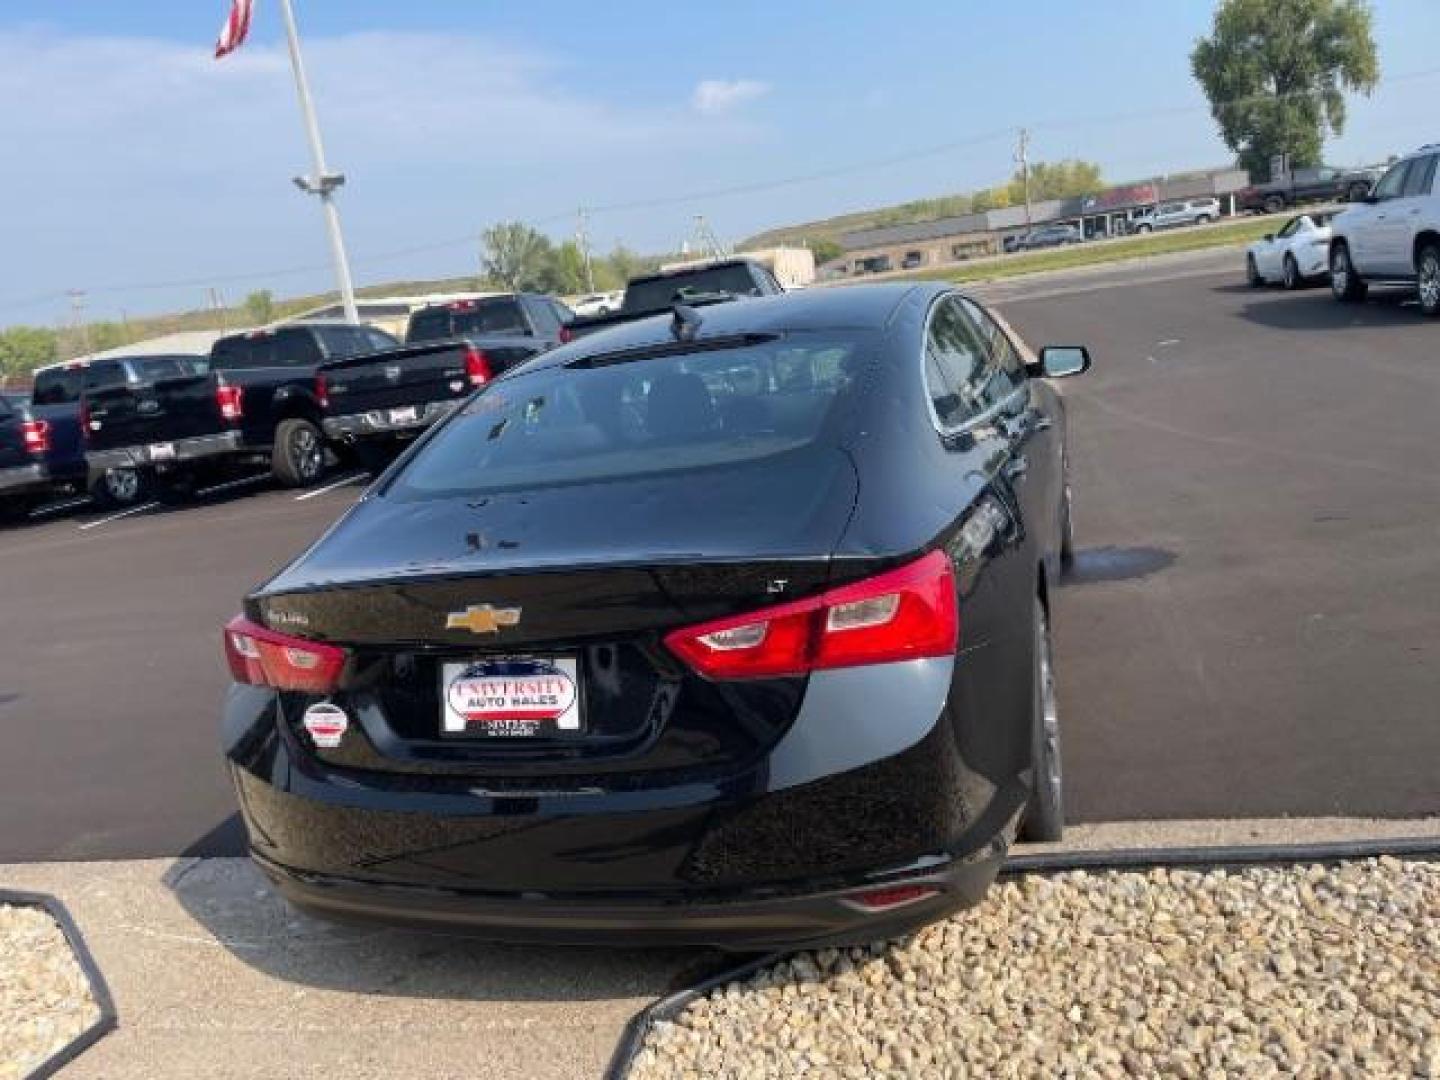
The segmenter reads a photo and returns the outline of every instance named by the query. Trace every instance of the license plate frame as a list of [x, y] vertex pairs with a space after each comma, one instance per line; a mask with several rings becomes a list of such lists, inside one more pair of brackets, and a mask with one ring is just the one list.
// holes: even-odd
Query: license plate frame
[[410, 425], [418, 423], [420, 419], [418, 407], [412, 405], [388, 410], [388, 422], [393, 426]]
[[578, 658], [572, 655], [519, 655], [515, 656], [485, 656], [442, 661], [439, 667], [439, 734], [442, 739], [475, 743], [524, 742], [583, 737], [586, 727]]

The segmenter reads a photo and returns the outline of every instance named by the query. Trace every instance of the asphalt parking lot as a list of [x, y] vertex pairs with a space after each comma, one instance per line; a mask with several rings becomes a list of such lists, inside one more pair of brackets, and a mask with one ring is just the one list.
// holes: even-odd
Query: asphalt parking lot
[[[1245, 289], [1232, 251], [1156, 281], [1143, 266], [998, 287], [989, 292], [1031, 344], [1086, 342], [1098, 358], [1093, 375], [1067, 386], [1080, 558], [1058, 601], [1056, 616], [1070, 818], [1077, 821], [1275, 816], [1418, 816], [1440, 812], [1434, 764], [1440, 756], [1440, 578], [1433, 555], [1440, 536], [1440, 483], [1433, 440], [1440, 403], [1440, 329], [1395, 300], [1342, 309], [1320, 289], [1293, 294]], [[259, 482], [212, 493], [191, 507], [153, 507], [118, 518], [75, 507], [0, 533], [0, 595], [5, 596], [0, 664], [0, 821], [0, 862], [233, 854], [243, 850], [214, 735], [225, 676], [217, 637], [242, 594], [320, 533], [360, 492], [358, 481], [298, 496]]]

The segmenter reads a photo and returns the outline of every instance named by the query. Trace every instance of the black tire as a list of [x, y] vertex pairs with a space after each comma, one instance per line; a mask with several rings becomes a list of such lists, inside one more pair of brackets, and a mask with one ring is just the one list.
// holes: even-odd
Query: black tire
[[1152, 232], [1152, 226], [1148, 224], [1142, 224], [1137, 226], [1135, 230], [1137, 234], [1146, 234]]
[[1282, 282], [1285, 289], [1292, 291], [1298, 290], [1303, 284], [1303, 279], [1299, 272], [1298, 266], [1292, 255], [1287, 254], [1284, 259], [1282, 273]]
[[1354, 268], [1349, 255], [1347, 246], [1343, 243], [1333, 244], [1330, 255], [1331, 292], [1336, 300], [1345, 303], [1358, 303], [1364, 300], [1368, 292], [1368, 287]]
[[1064, 824], [1063, 788], [1058, 709], [1056, 701], [1050, 631], [1047, 610], [1037, 596], [1034, 601], [1035, 641], [1034, 680], [1032, 719], [1032, 754], [1033, 788], [1021, 828], [1022, 839], [1032, 842], [1053, 842], [1062, 839]]
[[1431, 318], [1440, 317], [1440, 245], [1432, 242], [1423, 246], [1416, 259], [1417, 289], [1420, 308], [1424, 315]]
[[1270, 214], [1282, 212], [1286, 207], [1286, 199], [1281, 195], [1271, 195], [1266, 197], [1263, 203], [1263, 208], [1266, 213]]
[[288, 487], [305, 487], [317, 482], [325, 472], [325, 449], [323, 437], [316, 425], [302, 418], [293, 418], [282, 421], [277, 425], [271, 460], [272, 472], [281, 484]]
[[1248, 285], [1252, 288], [1260, 288], [1266, 283], [1258, 270], [1258, 266], [1254, 257], [1251, 253], [1246, 255], [1246, 272]]
[[123, 508], [140, 504], [149, 498], [154, 485], [150, 477], [136, 469], [110, 469], [92, 478], [88, 486], [89, 494], [93, 501], [105, 508]]
[[1197, 217], [1196, 224], [1201, 226], [1210, 224], [1214, 220], [1212, 216], [1208, 214], [1202, 214]]

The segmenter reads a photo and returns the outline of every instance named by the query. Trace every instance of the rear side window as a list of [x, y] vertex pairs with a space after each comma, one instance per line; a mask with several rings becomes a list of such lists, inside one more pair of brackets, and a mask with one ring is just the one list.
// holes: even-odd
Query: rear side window
[[37, 405], [54, 405], [74, 403], [80, 399], [82, 386], [83, 366], [58, 368], [40, 372], [36, 377], [32, 397], [33, 403]]
[[319, 349], [309, 331], [290, 330], [261, 332], [224, 339], [215, 344], [211, 358], [213, 367], [219, 370], [242, 370], [272, 367], [299, 367], [316, 364], [321, 360]]
[[1437, 156], [1432, 154], [1412, 162], [1402, 193], [1405, 196], [1427, 195], [1431, 192], [1436, 170]]
[[119, 361], [100, 361], [90, 364], [85, 372], [84, 387], [88, 392], [123, 387], [128, 381], [128, 374], [124, 364]]
[[1404, 188], [1411, 161], [1403, 161], [1394, 166], [1383, 176], [1374, 189], [1374, 195], [1378, 198], [1392, 198], [1398, 196]]
[[129, 361], [129, 365], [140, 380], [151, 381], [208, 373], [209, 361], [207, 357], [167, 356], [163, 357], [144, 357]]
[[853, 393], [877, 346], [871, 333], [792, 333], [756, 343], [623, 360], [583, 368], [549, 367], [497, 382], [474, 399], [429, 442], [387, 489], [387, 495], [418, 498], [682, 471], [767, 458], [829, 441], [826, 425]]
[[930, 399], [937, 424], [943, 429], [960, 426], [987, 406], [981, 395], [988, 353], [977, 329], [962, 311], [957, 298], [947, 297], [938, 302], [932, 315], [926, 337], [925, 370]]
[[418, 342], [474, 335], [505, 334], [527, 334], [530, 329], [517, 300], [513, 296], [472, 301], [467, 301], [423, 309], [412, 315], [407, 335], [407, 341]]
[[960, 301], [965, 313], [977, 328], [988, 352], [988, 362], [982, 379], [980, 395], [984, 408], [998, 406], [1018, 390], [1025, 382], [1024, 364], [1012, 341], [996, 320], [981, 306], [966, 298]]

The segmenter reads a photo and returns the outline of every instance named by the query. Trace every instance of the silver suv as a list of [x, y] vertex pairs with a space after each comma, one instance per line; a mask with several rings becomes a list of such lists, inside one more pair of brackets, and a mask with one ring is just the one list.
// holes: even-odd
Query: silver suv
[[1440, 186], [1436, 186], [1440, 163], [1440, 144], [1430, 144], [1400, 160], [1379, 180], [1368, 197], [1333, 218], [1329, 259], [1333, 297], [1345, 303], [1364, 300], [1370, 284], [1399, 284], [1415, 287], [1425, 316], [1440, 317]]
[[1207, 224], [1220, 217], [1221, 209], [1218, 199], [1210, 197], [1162, 203], [1135, 220], [1132, 227], [1135, 232], [1143, 233], [1170, 228]]

